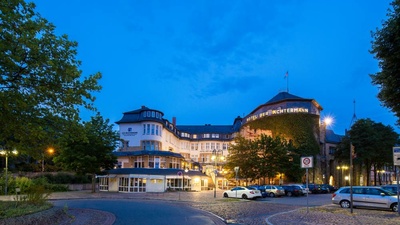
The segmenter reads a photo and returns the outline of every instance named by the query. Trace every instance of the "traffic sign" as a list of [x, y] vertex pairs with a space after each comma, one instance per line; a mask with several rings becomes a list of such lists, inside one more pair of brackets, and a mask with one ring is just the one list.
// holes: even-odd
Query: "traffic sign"
[[400, 166], [400, 147], [393, 147], [393, 161], [395, 166]]
[[301, 168], [312, 168], [313, 166], [313, 157], [311, 156], [307, 157], [301, 157]]

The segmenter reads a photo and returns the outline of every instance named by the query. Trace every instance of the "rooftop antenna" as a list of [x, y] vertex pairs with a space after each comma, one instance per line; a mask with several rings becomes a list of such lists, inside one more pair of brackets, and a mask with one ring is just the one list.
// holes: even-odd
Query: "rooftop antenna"
[[356, 111], [355, 104], [356, 106], [356, 102], [357, 101], [353, 100], [353, 116], [350, 124], [350, 128], [351, 128], [353, 124], [357, 121]]
[[289, 79], [288, 75], [289, 77], [288, 70], [285, 74], [284, 78], [285, 78], [287, 82], [286, 87], [286, 92], [289, 93]]

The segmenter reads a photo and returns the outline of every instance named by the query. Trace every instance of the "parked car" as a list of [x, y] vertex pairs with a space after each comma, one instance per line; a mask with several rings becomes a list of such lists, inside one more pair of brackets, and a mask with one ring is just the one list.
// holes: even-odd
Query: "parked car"
[[297, 185], [284, 185], [280, 186], [285, 190], [285, 195], [288, 196], [299, 196], [304, 195], [301, 187]]
[[307, 193], [307, 191], [305, 185], [299, 184], [291, 184], [292, 186], [296, 186], [300, 188], [301, 192], [301, 195], [306, 195]]
[[261, 191], [253, 187], [248, 187], [238, 186], [236, 187], [235, 187], [230, 190], [228, 190], [223, 192], [223, 197], [227, 198], [231, 197], [234, 198], [253, 199], [259, 198], [262, 197]]
[[385, 185], [381, 186], [382, 188], [391, 192], [397, 194], [397, 185]]
[[333, 192], [337, 191], [337, 188], [331, 185], [327, 184], [323, 184], [321, 185], [322, 187], [327, 189], [329, 193], [333, 193]]
[[327, 193], [330, 191], [327, 188], [321, 185], [317, 184], [308, 184], [309, 190], [312, 192], [310, 193], [316, 194]]
[[272, 197], [280, 197], [285, 195], [285, 191], [281, 186], [275, 185], [262, 185], [262, 188], [267, 195], [267, 196]]
[[266, 198], [268, 195], [265, 191], [264, 185], [250, 185], [249, 187], [255, 188], [261, 192], [262, 198]]
[[[372, 186], [352, 186], [353, 198], [353, 207], [364, 207], [379, 208], [390, 209], [396, 212], [398, 211], [397, 196], [393, 193], [386, 190], [380, 187]], [[332, 200], [333, 204], [339, 204], [343, 208], [348, 208], [351, 206], [350, 199], [350, 187], [342, 187], [332, 195]]]

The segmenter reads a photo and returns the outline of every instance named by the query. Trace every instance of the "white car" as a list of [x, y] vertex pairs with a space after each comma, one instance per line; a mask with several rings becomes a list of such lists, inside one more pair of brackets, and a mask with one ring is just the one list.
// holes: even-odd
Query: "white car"
[[[379, 208], [390, 209], [397, 213], [398, 209], [397, 195], [394, 193], [385, 190], [379, 187], [373, 186], [352, 186], [353, 200], [353, 207], [364, 207]], [[333, 204], [339, 204], [343, 208], [350, 208], [351, 204], [350, 191], [351, 193], [350, 187], [342, 187], [332, 195], [332, 200]]]
[[252, 199], [261, 198], [262, 196], [261, 191], [253, 187], [248, 187], [239, 186], [235, 187], [230, 190], [228, 190], [223, 193], [223, 197], [228, 198], [235, 198]]

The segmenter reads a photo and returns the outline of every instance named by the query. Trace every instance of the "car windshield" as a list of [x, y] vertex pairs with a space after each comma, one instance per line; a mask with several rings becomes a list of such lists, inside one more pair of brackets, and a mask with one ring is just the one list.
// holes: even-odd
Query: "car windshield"
[[397, 195], [397, 194], [389, 190], [383, 189], [381, 190], [386, 193], [388, 195], [392, 196]]
[[258, 190], [254, 187], [247, 187], [248, 189], [253, 190]]
[[276, 186], [277, 189], [280, 190], [285, 190], [280, 186]]

